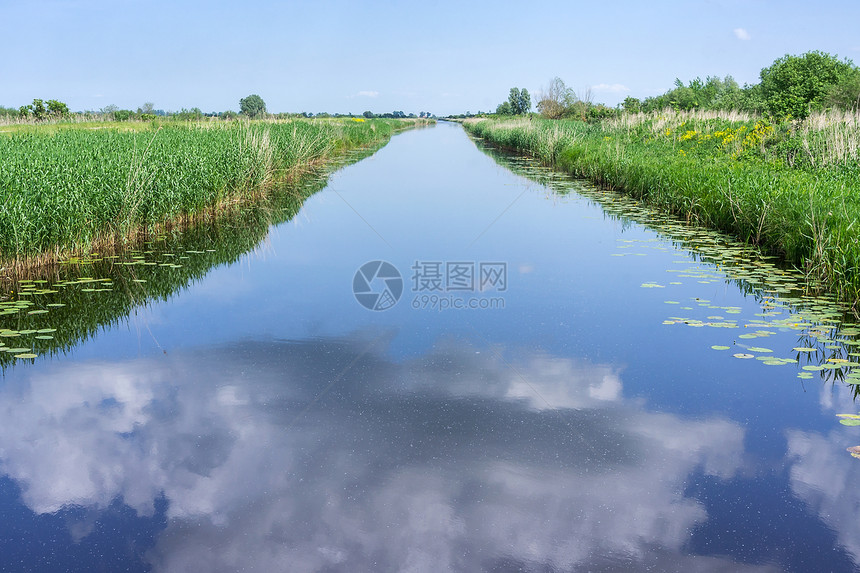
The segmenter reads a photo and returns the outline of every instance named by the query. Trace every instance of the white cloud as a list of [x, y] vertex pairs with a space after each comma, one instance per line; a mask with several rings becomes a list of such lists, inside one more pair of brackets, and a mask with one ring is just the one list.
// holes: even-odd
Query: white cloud
[[852, 457], [846, 448], [860, 444], [855, 432], [846, 431], [844, 426], [840, 426], [834, 417], [834, 430], [827, 435], [797, 430], [787, 431], [788, 450], [787, 457], [789, 461], [791, 485], [793, 493], [807, 504], [836, 535], [840, 543], [856, 561], [860, 558], [860, 522], [857, 518], [860, 505], [860, 493], [856, 486], [860, 478], [860, 461]]
[[[621, 373], [611, 366], [535, 353], [513, 361], [454, 342], [402, 364], [364, 353], [367, 345], [361, 338], [284, 344], [258, 342], [114, 363], [58, 363], [13, 386], [0, 387], [0, 466], [21, 485], [23, 500], [37, 513], [51, 512], [70, 504], [104, 509], [118, 496], [141, 513], [152, 514], [154, 500], [163, 495], [169, 502], [168, 525], [150, 554], [156, 571], [279, 570], [288, 562], [295, 570], [478, 570], [496, 555], [558, 569], [585, 569], [597, 559], [620, 555], [632, 562], [662, 556], [673, 564], [686, 560], [688, 570], [744, 568], [713, 557], [683, 556], [690, 532], [708, 519], [704, 505], [683, 493], [688, 475], [698, 470], [721, 479], [735, 476], [742, 462], [744, 431], [738, 424], [719, 418], [696, 420], [646, 410], [641, 400], [624, 398]], [[330, 392], [320, 398], [320, 375], [361, 356], [361, 367], [347, 372]]]
[[746, 29], [742, 28], [734, 28], [734, 35], [739, 39], [743, 41], [747, 41], [751, 39], [751, 37], [749, 33]]
[[627, 86], [618, 83], [612, 84], [601, 83], [591, 87], [593, 91], [598, 92], [621, 93], [628, 92], [631, 90]]

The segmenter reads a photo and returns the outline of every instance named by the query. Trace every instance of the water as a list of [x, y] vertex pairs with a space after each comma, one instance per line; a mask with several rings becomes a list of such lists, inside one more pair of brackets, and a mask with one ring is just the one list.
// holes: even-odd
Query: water
[[[845, 449], [860, 444], [860, 428], [842, 425], [837, 413], [858, 414], [851, 377], [854, 326], [837, 323], [838, 308], [816, 299], [790, 299], [790, 276], [711, 234], [692, 232], [643, 208], [520, 160], [477, 147], [457, 125], [401, 133], [379, 152], [334, 174], [323, 190], [277, 214], [269, 230], [260, 214], [246, 214], [215, 229], [157, 242], [137, 260], [167, 265], [73, 265], [33, 288], [59, 291], [19, 297], [35, 303], [0, 320], [6, 350], [18, 344], [41, 356], [16, 360], [6, 351], [0, 396], [0, 568], [4, 571], [389, 571], [636, 571], [851, 571], [860, 559], [860, 464]], [[384, 311], [367, 310], [354, 296], [355, 274], [365, 262], [389, 262], [403, 277], [398, 303]], [[367, 286], [377, 295], [397, 281], [372, 276]], [[49, 341], [22, 332], [57, 328]], [[456, 303], [488, 308], [439, 309]]]

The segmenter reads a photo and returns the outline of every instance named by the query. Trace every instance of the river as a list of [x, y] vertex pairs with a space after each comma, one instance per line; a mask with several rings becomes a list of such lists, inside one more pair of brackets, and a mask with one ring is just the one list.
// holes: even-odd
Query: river
[[458, 124], [442, 124], [397, 135], [381, 150], [332, 174], [304, 204], [292, 206], [273, 226], [246, 219], [110, 261], [111, 267], [72, 265], [45, 281], [20, 284], [0, 314], [0, 339], [5, 345], [0, 401], [0, 571], [854, 571], [860, 559], [860, 463], [847, 449], [860, 444], [856, 415], [857, 330], [831, 301], [801, 295], [795, 276], [727, 239], [650, 212], [647, 207], [473, 142]]

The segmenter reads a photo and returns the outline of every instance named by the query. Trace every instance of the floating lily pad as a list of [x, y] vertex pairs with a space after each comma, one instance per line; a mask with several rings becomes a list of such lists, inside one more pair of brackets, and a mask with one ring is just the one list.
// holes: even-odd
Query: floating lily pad
[[[23, 353], [21, 354], [17, 354], [16, 353], [15, 358], [22, 359], [32, 359], [37, 358], [37, 355], [32, 353]], [[858, 425], [860, 425], [860, 421], [858, 421]]]
[[754, 355], [750, 354], [742, 353], [737, 353], [732, 355], [736, 358], [743, 359], [750, 359], [754, 358]]
[[711, 348], [715, 350], [728, 350], [731, 348], [728, 346], [712, 345]]

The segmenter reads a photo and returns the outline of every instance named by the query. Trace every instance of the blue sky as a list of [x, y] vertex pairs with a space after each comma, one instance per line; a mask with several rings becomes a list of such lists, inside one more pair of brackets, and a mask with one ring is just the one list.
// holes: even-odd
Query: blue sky
[[491, 110], [506, 97], [511, 86], [525, 87], [534, 94], [556, 75], [579, 92], [591, 87], [594, 101], [614, 105], [629, 95], [642, 98], [670, 90], [676, 77], [686, 81], [697, 77], [733, 75], [741, 84], [757, 82], [760, 69], [786, 53], [797, 54], [816, 49], [860, 62], [860, 0], [822, 0], [816, 3], [778, 0], [618, 1], [471, 2], [445, 0], [420, 2], [319, 0], [314, 2], [138, 0], [1, 0], [2, 32], [0, 39], [0, 105], [17, 107], [38, 98], [64, 100], [72, 110], [97, 110], [111, 104], [134, 109], [149, 101], [162, 110], [198, 107], [207, 112], [239, 108], [239, 99], [255, 92], [262, 96], [271, 112], [430, 111], [438, 115]]

